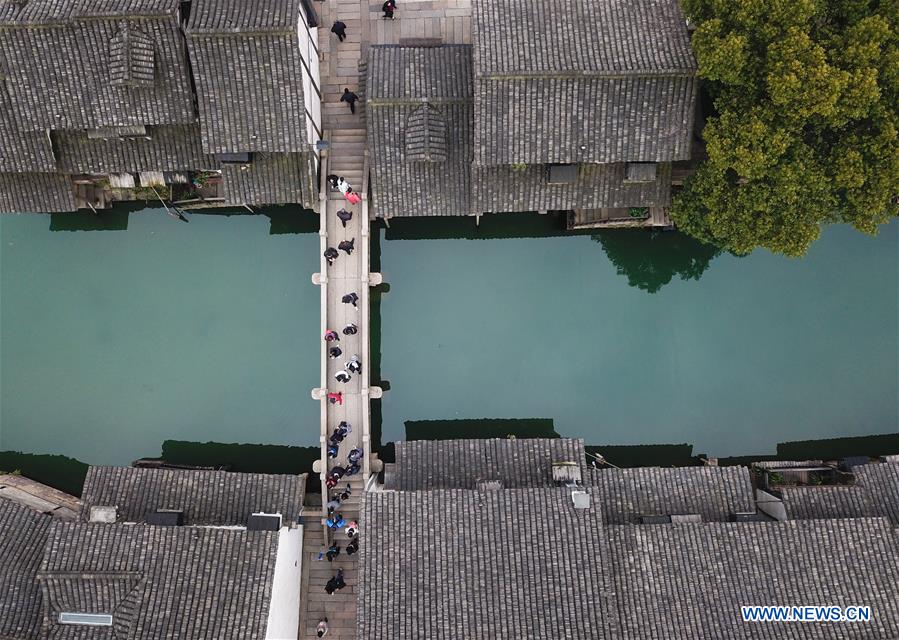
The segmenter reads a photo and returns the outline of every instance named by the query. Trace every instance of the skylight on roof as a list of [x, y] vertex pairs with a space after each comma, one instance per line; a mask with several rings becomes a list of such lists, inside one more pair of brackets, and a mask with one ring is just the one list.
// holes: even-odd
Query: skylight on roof
[[61, 624], [100, 626], [112, 626], [113, 618], [111, 614], [84, 613], [66, 612], [61, 612], [57, 621]]

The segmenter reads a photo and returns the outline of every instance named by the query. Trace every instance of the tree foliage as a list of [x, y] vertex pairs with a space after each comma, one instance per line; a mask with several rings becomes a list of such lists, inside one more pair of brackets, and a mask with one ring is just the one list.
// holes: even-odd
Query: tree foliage
[[758, 246], [791, 256], [802, 255], [818, 237], [822, 223], [844, 222], [870, 234], [899, 213], [899, 114], [899, 0], [684, 0], [685, 13], [698, 25], [691, 39], [700, 73], [713, 100], [716, 114], [709, 118], [703, 133], [709, 155], [676, 198], [671, 212], [679, 228], [700, 239], [736, 253], [748, 253]]

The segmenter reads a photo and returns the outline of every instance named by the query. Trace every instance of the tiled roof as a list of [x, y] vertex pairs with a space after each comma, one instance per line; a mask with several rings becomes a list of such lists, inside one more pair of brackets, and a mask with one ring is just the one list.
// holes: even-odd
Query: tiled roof
[[475, 84], [475, 163], [482, 165], [592, 162], [597, 163], [624, 162], [664, 162], [687, 159], [689, 155], [697, 85], [696, 77], [689, 76], [642, 76], [609, 78], [518, 78], [477, 80]]
[[74, 211], [77, 207], [71, 177], [63, 174], [47, 173], [0, 173], [0, 212], [11, 213], [46, 213]]
[[510, 212], [552, 210], [568, 210], [583, 208], [667, 206], [670, 202], [670, 186], [671, 167], [670, 163], [659, 164], [655, 179], [651, 182], [630, 183], [626, 182], [627, 164], [582, 164], [577, 167], [577, 181], [569, 184], [548, 184], [546, 165], [531, 165], [519, 169], [511, 166], [472, 166], [475, 201], [474, 208], [479, 212]]
[[311, 153], [284, 153], [270, 154], [260, 153], [254, 154], [253, 162], [247, 165], [226, 163], [222, 165], [224, 190], [226, 201], [232, 204], [271, 204], [298, 203], [309, 209], [314, 206], [316, 194], [313, 190], [316, 178], [315, 156]]
[[[472, 108], [471, 97], [471, 49], [468, 45], [421, 48], [377, 46], [370, 48], [367, 85], [368, 144], [372, 154], [371, 172], [374, 215], [381, 216], [465, 215], [471, 214]], [[422, 109], [427, 109], [429, 117], [427, 136], [423, 129]], [[425, 138], [430, 142], [426, 153], [422, 143]]]
[[406, 104], [368, 105], [368, 139], [372, 157], [371, 172], [373, 213], [378, 216], [436, 216], [443, 215], [458, 216], [471, 214], [471, 144], [472, 104], [459, 102], [433, 106], [445, 120], [448, 139], [445, 161], [409, 160], [405, 143], [409, 119], [418, 107]]
[[[8, 90], [13, 103], [16, 123], [21, 130], [89, 129], [110, 126], [189, 123], [195, 120], [192, 94], [182, 36], [176, 16], [172, 14], [154, 18], [137, 18], [133, 22], [113, 18], [74, 18], [52, 27], [35, 29], [20, 25], [0, 30], [0, 53], [5, 59]], [[114, 44], [121, 44], [123, 30], [138, 33], [144, 42], [140, 49], [129, 48], [129, 64], [138, 65], [138, 59], [146, 54], [146, 46], [152, 46], [153, 55], [153, 83], [146, 82], [145, 69], [141, 87], [114, 83], [120, 76], [122, 60], [110, 54]]]
[[522, 0], [475, 0], [473, 21], [479, 30], [474, 62], [476, 76], [579, 75], [603, 74], [607, 75], [644, 74], [648, 72], [693, 73], [697, 67], [692, 55], [684, 17], [676, 0], [548, 0], [538, 3]]
[[0, 498], [0, 639], [30, 640], [38, 637], [41, 621], [41, 594], [35, 575], [40, 565], [42, 554], [52, 519], [48, 516]]
[[[598, 569], [608, 576], [618, 602], [615, 638], [760, 638], [769, 639], [894, 638], [899, 625], [899, 564], [887, 559], [899, 557], [899, 534], [883, 519], [789, 522], [716, 523], [606, 527], [603, 533], [608, 536], [609, 557], [596, 559]], [[815, 605], [819, 603], [842, 606], [864, 604], [872, 607], [872, 621], [861, 624], [825, 623], [783, 625], [742, 623], [739, 606], [754, 604]]]
[[197, 91], [204, 150], [211, 153], [266, 152], [302, 152], [308, 150], [303, 89], [302, 59], [295, 29], [249, 34], [240, 30], [276, 26], [290, 17], [296, 25], [301, 4], [295, 0], [280, 2], [269, 0], [260, 4], [233, 0], [223, 3], [212, 0], [195, 0], [187, 30], [187, 40]]
[[180, 509], [184, 511], [184, 525], [245, 525], [251, 512], [282, 513], [285, 522], [295, 521], [302, 507], [305, 490], [305, 476], [234, 473], [222, 471], [151, 469], [124, 467], [101, 467], [93, 466], [88, 469], [82, 495], [82, 518], [88, 520], [91, 506], [118, 506], [118, 521], [144, 522], [147, 513], [160, 509]]
[[84, 17], [126, 18], [174, 16], [179, 6], [179, 0], [6, 0], [0, 3], [0, 24], [13, 25], [39, 25], [62, 24], [73, 19]]
[[899, 526], [899, 463], [875, 463], [853, 467], [857, 482], [853, 485], [801, 486], [787, 486], [779, 487], [788, 519], [814, 519], [885, 516]]
[[[51, 529], [39, 576], [44, 605], [43, 610], [46, 637], [76, 640], [99, 637], [140, 639], [183, 638], [262, 638], [265, 634], [278, 541], [277, 532], [252, 532], [202, 528], [56, 523]], [[58, 624], [58, 613], [66, 611], [107, 613], [113, 616], [113, 627], [101, 635], [93, 631], [86, 635], [83, 627]]]
[[203, 153], [200, 142], [199, 125], [154, 126], [148, 129], [149, 140], [142, 138], [112, 139], [90, 139], [85, 131], [62, 131], [54, 133], [57, 143], [60, 170], [72, 173], [96, 173], [152, 171], [210, 170], [218, 168], [218, 163], [213, 156]]
[[663, 162], [688, 159], [696, 93], [696, 65], [691, 54], [685, 20], [676, 0], [551, 0], [542, 3], [523, 0], [474, 0], [471, 36], [474, 44], [475, 105], [475, 162], [480, 165], [642, 161]]
[[389, 488], [404, 491], [424, 491], [436, 489], [475, 488], [479, 481], [499, 480], [505, 488], [535, 487], [552, 487], [556, 485], [552, 478], [552, 463], [567, 461], [578, 463], [583, 473], [585, 466], [584, 444], [582, 439], [555, 438], [513, 439], [397, 441], [395, 445], [396, 460], [394, 482]]
[[730, 514], [756, 512], [749, 470], [744, 466], [729, 467], [691, 467], [669, 468], [649, 467], [641, 468], [588, 470], [583, 482], [594, 487], [604, 522], [611, 524], [637, 523], [642, 515], [680, 515], [699, 514], [704, 521], [728, 521]]
[[576, 511], [567, 488], [545, 489], [510, 489], [484, 492], [456, 490], [442, 491], [366, 493], [360, 523], [364, 538], [360, 553], [360, 581], [364, 585], [357, 606], [358, 640], [438, 640], [472, 638], [612, 638], [603, 628], [610, 615], [608, 591], [602, 567], [607, 557], [599, 509]]
[[192, 7], [189, 23], [190, 31], [196, 33], [258, 33], [263, 32], [296, 33], [298, 17], [303, 5], [301, 0], [257, 0], [250, 2], [243, 0], [201, 0]]
[[368, 63], [367, 98], [369, 103], [420, 103], [424, 97], [433, 103], [470, 101], [472, 96], [472, 51], [470, 45], [448, 45], [436, 47], [410, 47], [390, 45], [371, 46]]
[[[899, 625], [899, 565], [889, 559], [899, 557], [899, 534], [883, 519], [834, 520], [810, 522], [720, 522], [667, 525], [603, 525], [599, 504], [602, 498], [593, 486], [591, 508], [576, 512], [566, 489], [533, 489], [490, 491], [369, 492], [364, 498], [361, 526], [366, 538], [360, 553], [360, 580], [364, 587], [358, 603], [358, 639], [363, 640], [447, 640], [496, 637], [640, 640], [648, 638], [770, 639], [893, 638]], [[827, 623], [783, 625], [742, 623], [739, 606], [749, 604], [814, 605], [820, 603], [844, 606], [863, 603], [872, 607], [872, 624]]]
[[9, 118], [11, 106], [1, 98], [4, 90], [0, 88], [0, 133], [0, 172], [51, 172], [56, 170], [55, 160], [49, 136], [46, 131], [24, 132], [18, 130]]

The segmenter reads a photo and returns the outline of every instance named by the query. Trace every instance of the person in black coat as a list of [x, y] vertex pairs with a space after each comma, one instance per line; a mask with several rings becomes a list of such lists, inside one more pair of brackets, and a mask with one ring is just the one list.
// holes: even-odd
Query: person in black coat
[[339, 243], [337, 249], [344, 251], [347, 255], [351, 255], [354, 248], [354, 238], [348, 240], [344, 240]]
[[347, 102], [349, 105], [352, 114], [355, 114], [355, 104], [358, 99], [358, 95], [353, 92], [348, 88], [346, 88], [340, 100], [342, 102]]
[[341, 21], [335, 21], [331, 28], [331, 32], [336, 34], [339, 39], [342, 43], [346, 37], [346, 24]]

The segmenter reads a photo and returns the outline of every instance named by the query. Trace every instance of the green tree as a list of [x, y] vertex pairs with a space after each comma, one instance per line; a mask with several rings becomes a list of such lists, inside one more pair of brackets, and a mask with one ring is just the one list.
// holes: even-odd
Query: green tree
[[803, 255], [818, 236], [823, 223], [844, 222], [870, 234], [899, 213], [899, 114], [899, 0], [683, 0], [686, 13], [698, 25], [691, 39], [700, 74], [716, 108], [703, 131], [708, 155], [674, 200], [671, 214], [679, 228], [701, 240], [742, 255], [760, 246], [791, 256]]

